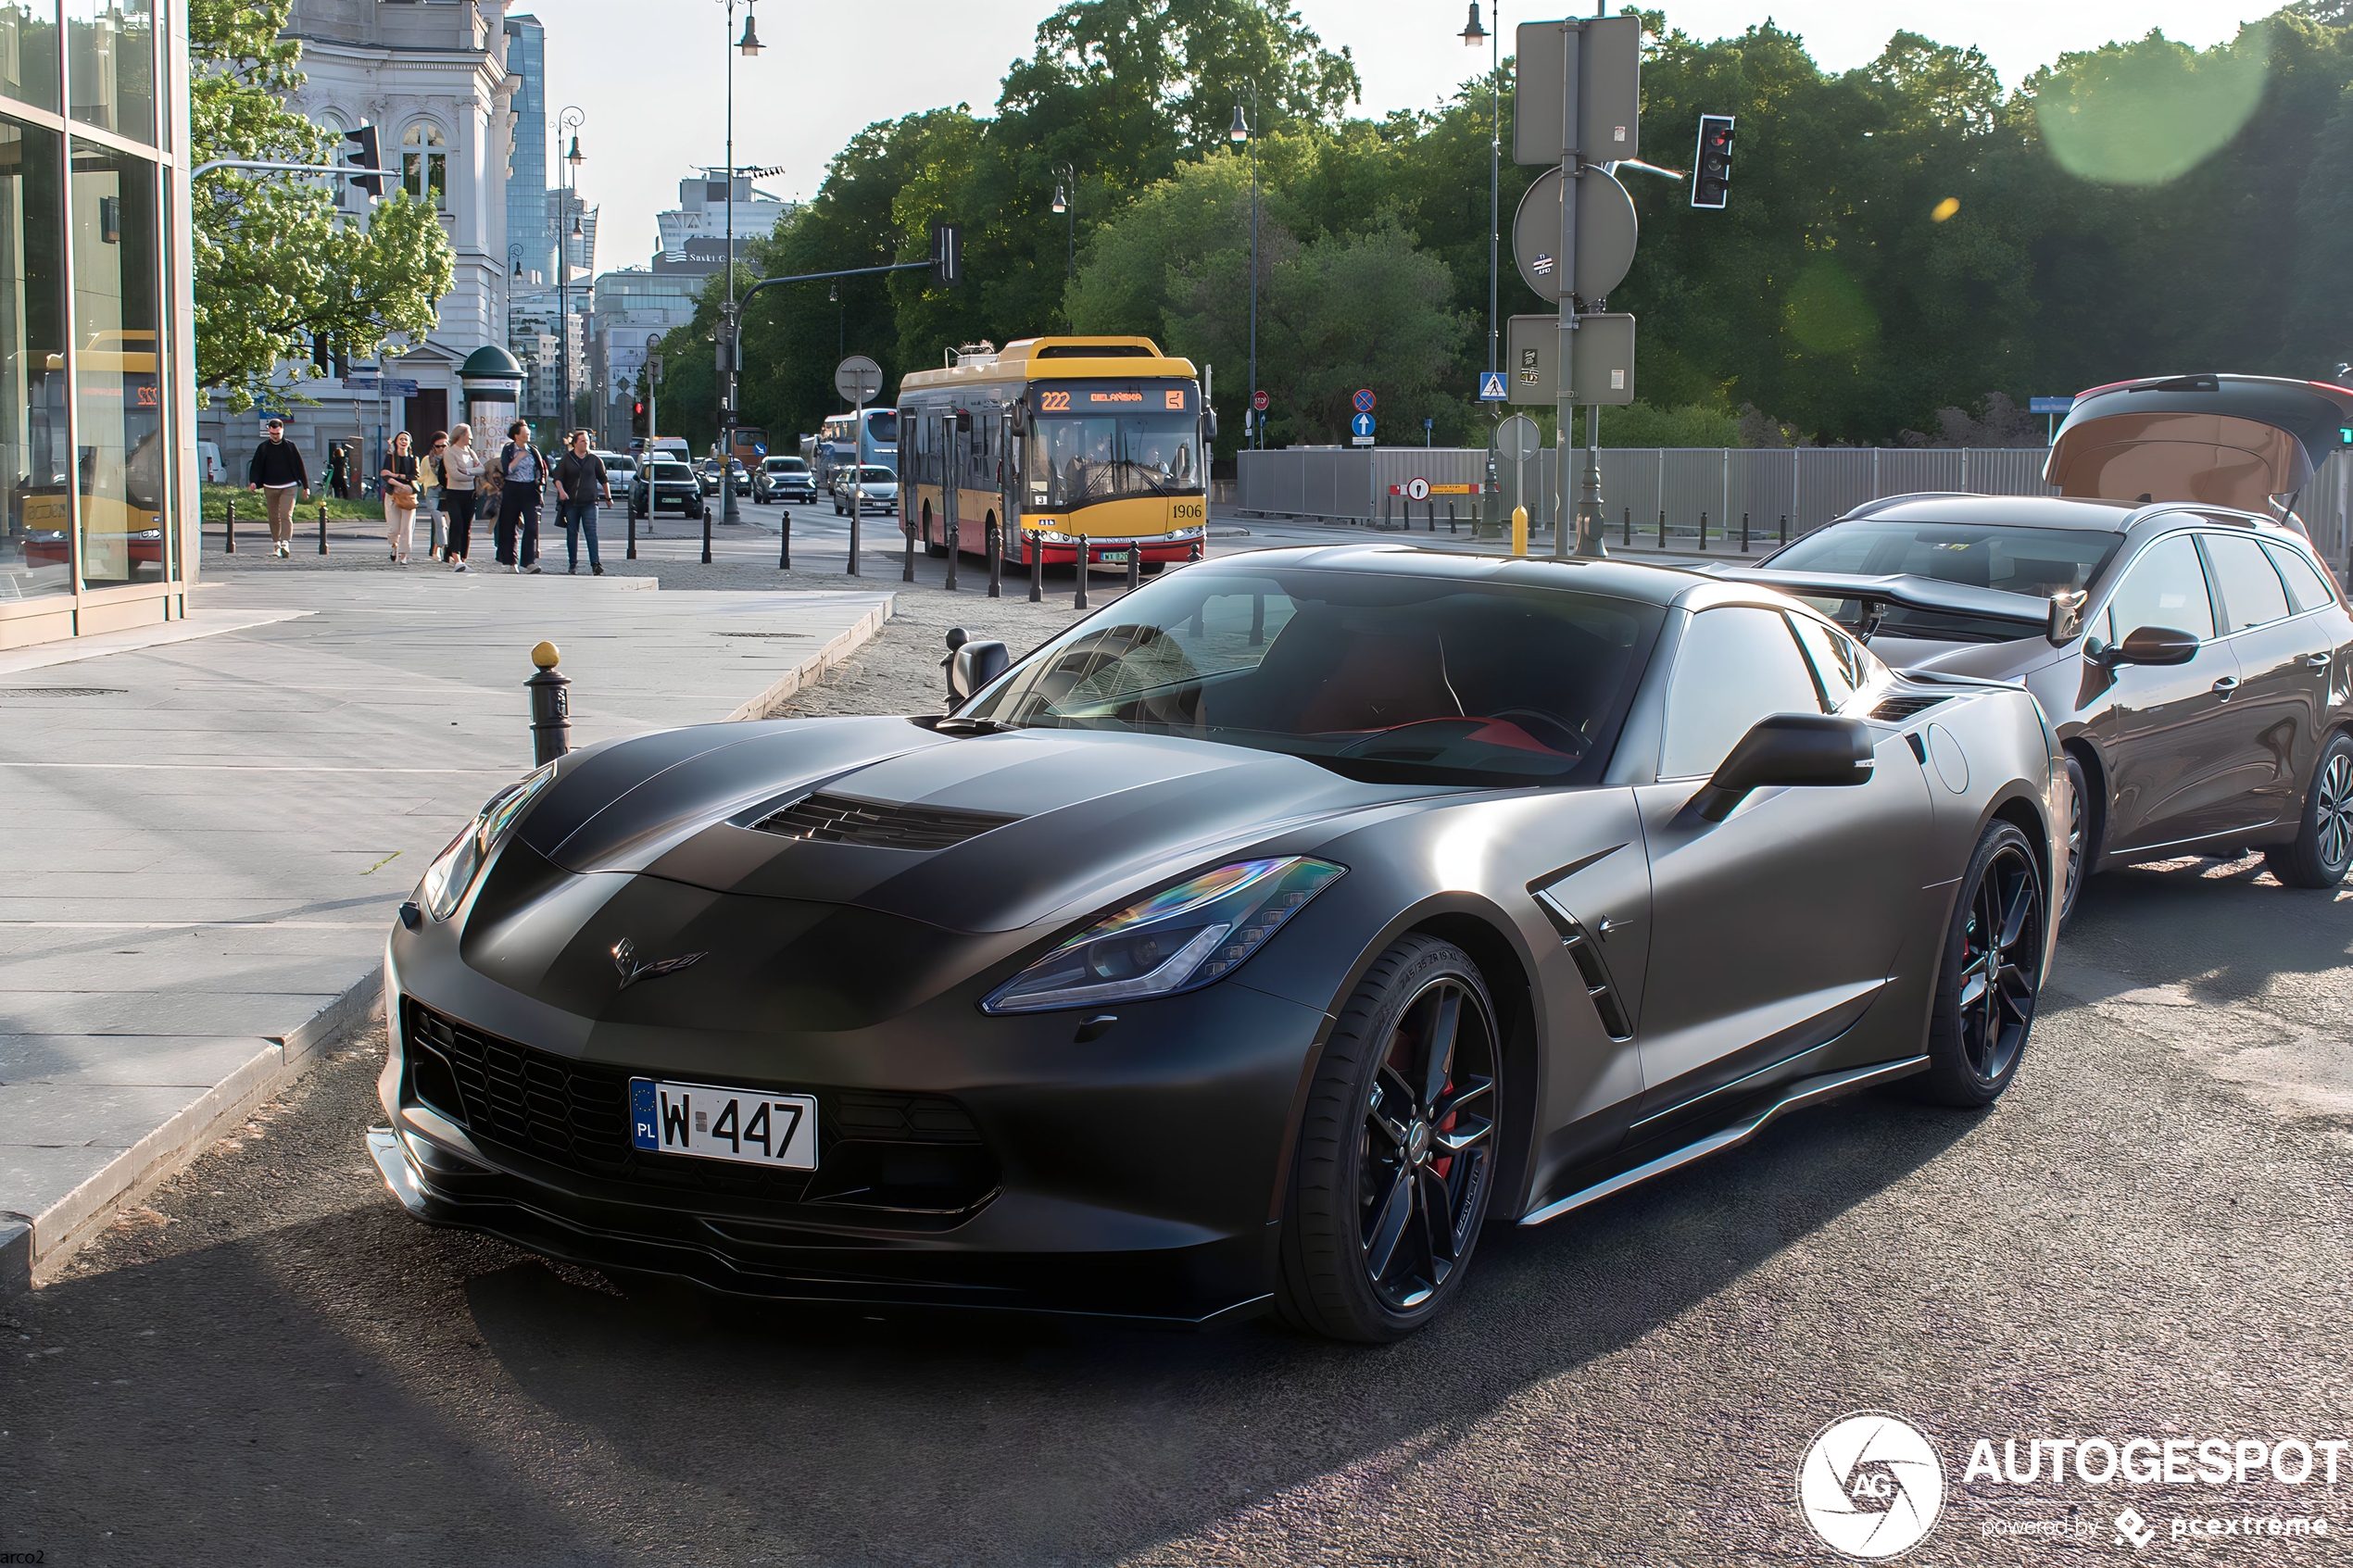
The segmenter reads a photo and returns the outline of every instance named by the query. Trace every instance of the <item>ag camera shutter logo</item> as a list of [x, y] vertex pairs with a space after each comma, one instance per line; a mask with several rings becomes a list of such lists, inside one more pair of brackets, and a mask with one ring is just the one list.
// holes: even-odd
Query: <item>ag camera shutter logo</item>
[[1910, 1423], [1889, 1412], [1870, 1411], [1839, 1417], [1818, 1432], [1806, 1449], [1797, 1472], [1797, 1507], [1818, 1538], [1842, 1556], [1872, 1562], [1903, 1553], [1929, 1536], [1940, 1516], [1945, 1485], [1942, 1463], [1925, 1436]]

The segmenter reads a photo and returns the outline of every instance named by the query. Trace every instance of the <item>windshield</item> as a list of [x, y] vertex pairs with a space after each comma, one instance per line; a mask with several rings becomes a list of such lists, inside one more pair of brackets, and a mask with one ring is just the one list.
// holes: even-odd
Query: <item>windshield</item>
[[682, 463], [663, 461], [658, 461], [650, 465], [652, 476], [655, 482], [690, 482], [692, 477], [686, 465]]
[[1198, 425], [1191, 416], [1159, 412], [1081, 417], [1043, 416], [1031, 420], [1026, 466], [1032, 507], [1068, 508], [1121, 496], [1190, 493], [1202, 488], [1193, 453]]
[[869, 441], [877, 445], [895, 446], [898, 441], [898, 417], [895, 411], [877, 410], [868, 416], [867, 433]]
[[769, 471], [776, 473], [805, 471], [805, 464], [801, 458], [770, 458], [766, 465]]
[[1664, 612], [1650, 605], [1580, 594], [1365, 573], [1194, 569], [1144, 586], [1028, 657], [959, 716], [1018, 727], [1089, 728], [1184, 736], [1300, 756], [1350, 776], [1376, 781], [1530, 784], [1586, 782], [1598, 776]]
[[859, 481], [862, 485], [896, 484], [897, 475], [892, 470], [877, 467], [864, 467], [859, 470]]

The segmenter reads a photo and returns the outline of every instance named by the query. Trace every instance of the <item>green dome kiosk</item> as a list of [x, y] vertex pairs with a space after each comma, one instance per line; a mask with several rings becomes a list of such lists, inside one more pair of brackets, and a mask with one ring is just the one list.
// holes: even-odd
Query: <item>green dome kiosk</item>
[[463, 363], [459, 374], [467, 408], [466, 420], [474, 428], [477, 448], [488, 438], [494, 449], [517, 413], [524, 371], [509, 350], [495, 345], [485, 345], [473, 351]]

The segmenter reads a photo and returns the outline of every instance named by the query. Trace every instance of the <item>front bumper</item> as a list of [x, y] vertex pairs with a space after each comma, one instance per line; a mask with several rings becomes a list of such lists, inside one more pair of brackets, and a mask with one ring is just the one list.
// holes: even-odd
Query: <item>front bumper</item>
[[[1073, 1039], [1088, 1011], [986, 1017], [961, 989], [863, 1029], [751, 1040], [618, 1027], [546, 1008], [467, 967], [444, 927], [396, 934], [386, 968], [392, 1049], [379, 1086], [391, 1126], [370, 1135], [371, 1152], [403, 1207], [423, 1222], [484, 1232], [582, 1265], [673, 1274], [720, 1292], [789, 1300], [1092, 1314], [1196, 1323], [1259, 1309], [1269, 1298], [1294, 1098], [1326, 1015], [1233, 982], [1123, 1010], [1122, 1022], [1092, 1043]], [[816, 1093], [822, 1104], [820, 1171], [803, 1187], [771, 1180], [780, 1173], [627, 1151], [625, 1116], [604, 1146], [579, 1141], [601, 1124], [562, 1081], [638, 1073]], [[875, 1173], [941, 1145], [853, 1149], [850, 1121], [899, 1102], [906, 1123], [956, 1138], [958, 1179], [911, 1196]], [[499, 1033], [468, 1023], [494, 1049], [517, 1053], [510, 1103], [535, 1109], [498, 1115], [499, 1085], [434, 1083], [433, 1019], [497, 1019]]]

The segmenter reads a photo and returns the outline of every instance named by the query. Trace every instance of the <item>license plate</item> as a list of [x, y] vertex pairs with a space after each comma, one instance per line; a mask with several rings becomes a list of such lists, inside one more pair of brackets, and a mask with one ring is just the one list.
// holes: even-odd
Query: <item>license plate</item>
[[630, 1082], [634, 1145], [637, 1149], [726, 1161], [806, 1171], [817, 1168], [817, 1105], [813, 1097], [634, 1077]]
[[1101, 562], [1110, 564], [1125, 564], [1128, 558], [1128, 552], [1125, 550], [1106, 550], [1100, 553], [1097, 558]]

